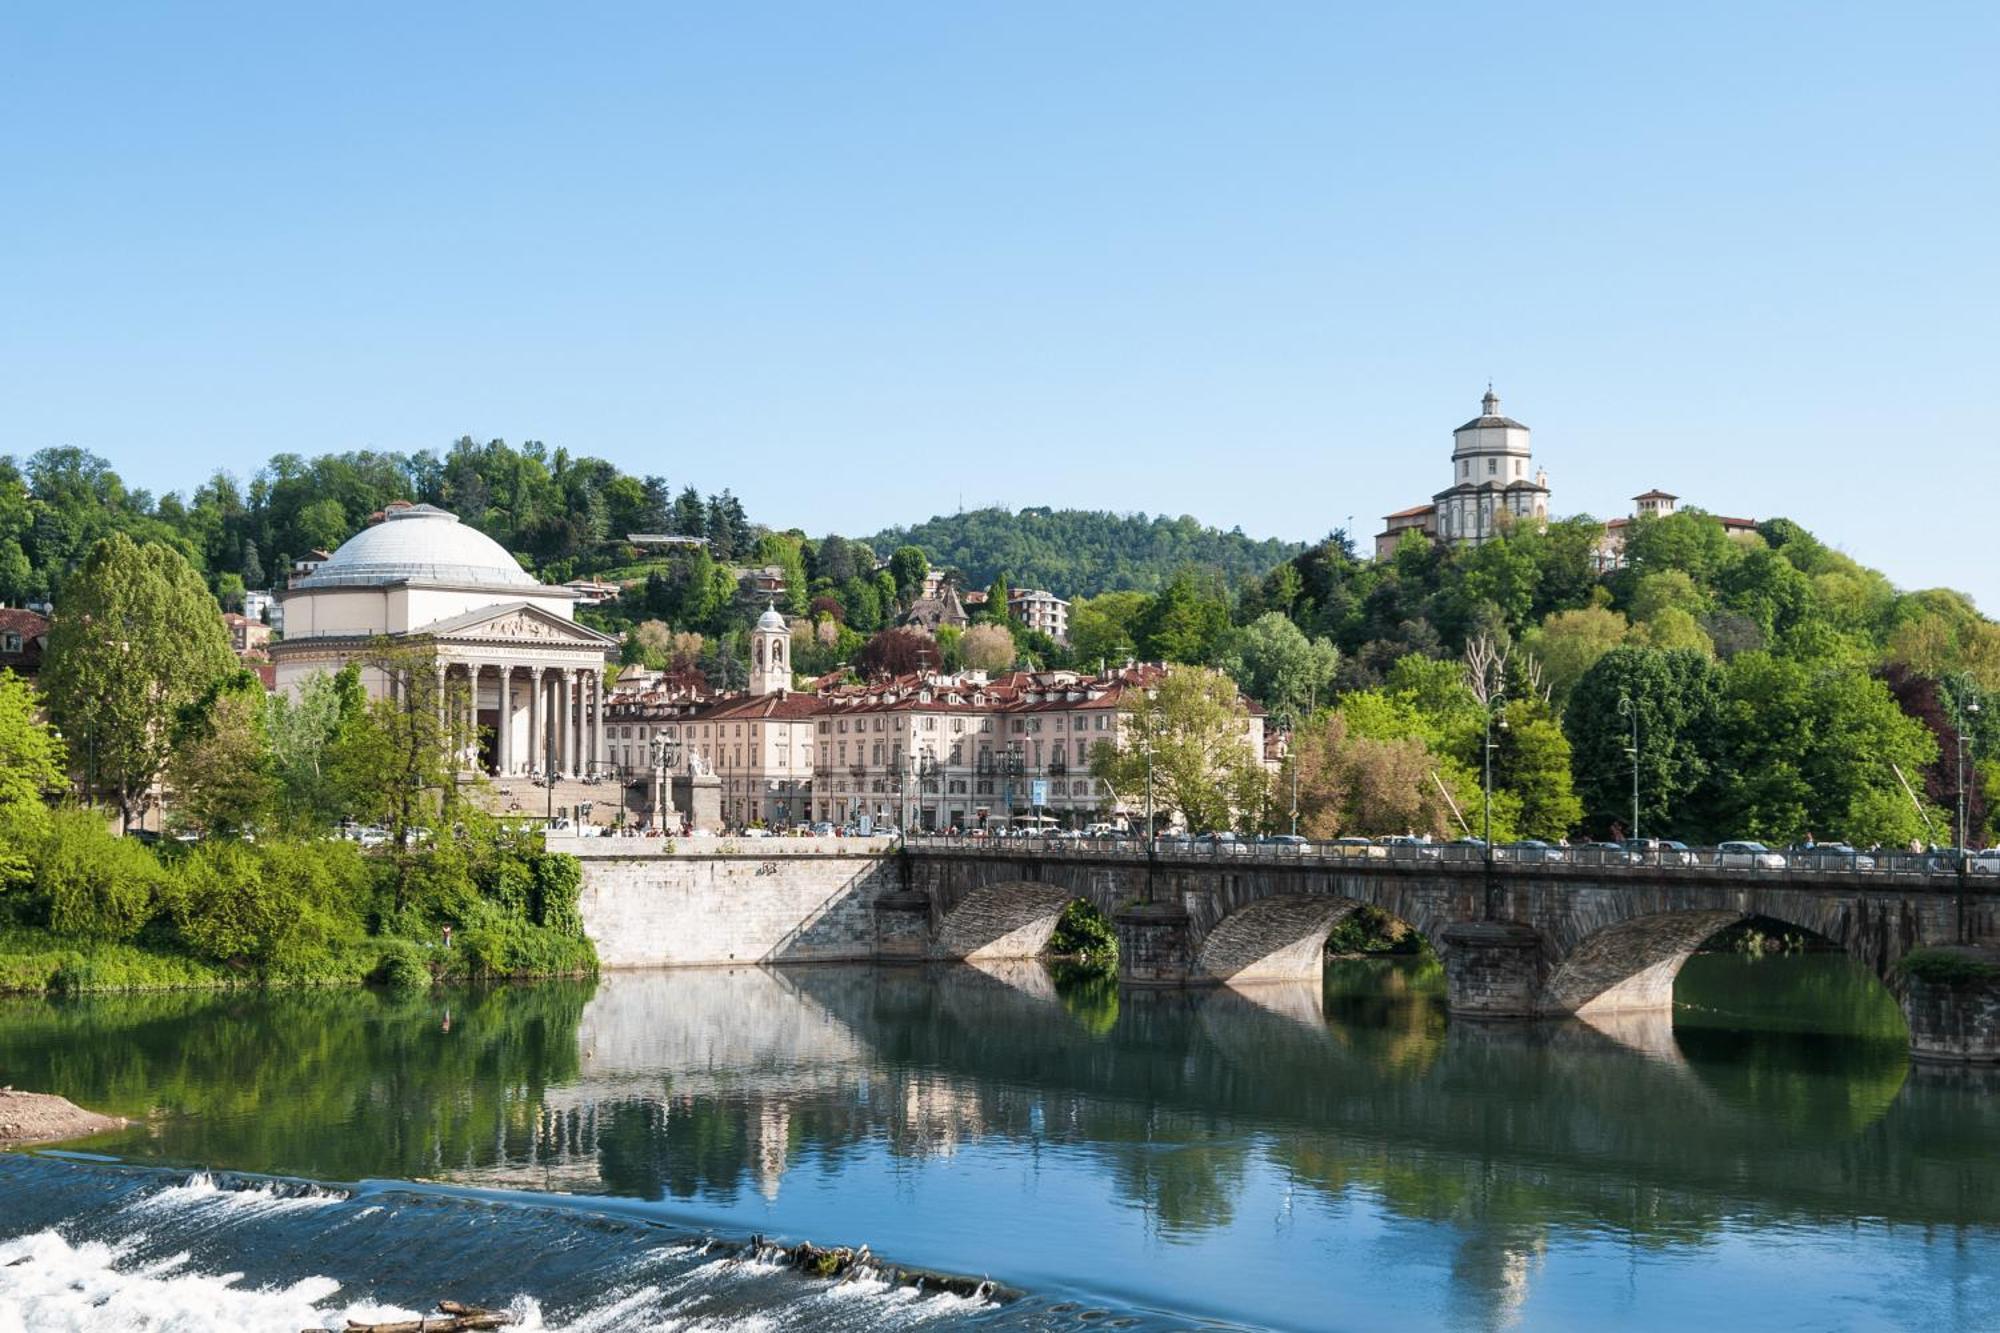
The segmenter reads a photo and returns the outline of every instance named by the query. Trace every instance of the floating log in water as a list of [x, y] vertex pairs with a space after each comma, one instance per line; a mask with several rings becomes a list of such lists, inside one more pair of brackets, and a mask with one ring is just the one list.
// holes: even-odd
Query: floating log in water
[[[473, 1333], [478, 1330], [498, 1329], [514, 1322], [513, 1315], [453, 1301], [439, 1301], [437, 1307], [439, 1314], [411, 1320], [371, 1323], [349, 1320], [346, 1333]], [[303, 1333], [324, 1333], [324, 1330], [308, 1329]]]

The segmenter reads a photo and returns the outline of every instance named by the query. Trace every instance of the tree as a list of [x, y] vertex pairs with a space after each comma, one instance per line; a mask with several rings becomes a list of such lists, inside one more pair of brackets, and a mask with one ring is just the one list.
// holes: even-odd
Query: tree
[[1572, 745], [1546, 704], [1536, 699], [1516, 699], [1505, 706], [1506, 727], [1495, 733], [1494, 775], [1496, 784], [1511, 792], [1518, 799], [1518, 813], [1512, 821], [1516, 836], [1555, 841], [1566, 838], [1582, 818], [1582, 807], [1572, 788]]
[[0, 670], [0, 891], [25, 881], [30, 873], [27, 844], [47, 827], [46, 801], [61, 792], [66, 783], [63, 740], [38, 716], [38, 703], [32, 687], [11, 672]]
[[293, 829], [323, 828], [334, 822], [344, 812], [332, 769], [334, 746], [344, 726], [367, 705], [356, 664], [350, 663], [334, 676], [322, 671], [311, 673], [292, 690], [275, 693], [266, 700], [262, 730], [269, 748], [268, 764], [273, 784], [274, 811], [281, 823]]
[[242, 671], [220, 682], [204, 698], [188, 706], [176, 722], [173, 751], [167, 767], [168, 781], [176, 796], [175, 820], [213, 835], [232, 837], [255, 827], [267, 811], [275, 794], [270, 768], [270, 753], [263, 727], [266, 711], [264, 690], [255, 676]]
[[1225, 665], [1244, 691], [1264, 704], [1276, 720], [1295, 727], [1305, 720], [1314, 701], [1330, 699], [1332, 683], [1339, 666], [1340, 653], [1328, 639], [1311, 640], [1282, 612], [1267, 612], [1238, 633]]
[[154, 542], [139, 547], [119, 533], [100, 542], [65, 585], [53, 619], [44, 683], [54, 718], [84, 762], [86, 785], [114, 797], [127, 827], [164, 768], [173, 743], [173, 724], [180, 714], [238, 668], [214, 602], [198, 574], [177, 551]]
[[1343, 712], [1335, 710], [1297, 734], [1291, 763], [1296, 766], [1302, 831], [1311, 837], [1376, 836], [1416, 832], [1436, 837], [1449, 836], [1456, 828], [1452, 807], [1439, 788], [1440, 759], [1416, 736], [1385, 738], [1359, 734]]
[[1177, 573], [1148, 606], [1137, 627], [1142, 653], [1150, 660], [1203, 665], [1212, 660], [1229, 628], [1229, 605], [1218, 589], [1185, 569]]
[[1704, 804], [1712, 774], [1720, 695], [1718, 670], [1706, 656], [1692, 651], [1621, 647], [1606, 653], [1581, 679], [1571, 697], [1563, 722], [1572, 747], [1576, 794], [1581, 800], [1585, 823], [1598, 830], [1629, 826], [1632, 817], [1630, 717], [1620, 711], [1620, 700], [1629, 698], [1638, 712], [1641, 833], [1700, 837], [1711, 830], [1710, 810]]
[[0, 671], [0, 814], [26, 808], [39, 809], [66, 786], [64, 741], [38, 715], [38, 702], [32, 685], [8, 671]]
[[1092, 752], [1091, 769], [1129, 808], [1145, 800], [1149, 754], [1156, 809], [1178, 817], [1189, 829], [1221, 829], [1249, 825], [1263, 808], [1265, 772], [1249, 740], [1248, 711], [1233, 682], [1221, 672], [1200, 668], [1172, 670], [1148, 688], [1127, 690], [1120, 704], [1119, 745], [1100, 745]]
[[[413, 846], [412, 832], [422, 826], [443, 830], [464, 813], [458, 761], [473, 740], [464, 723], [464, 687], [457, 681], [447, 684], [436, 657], [426, 650], [378, 639], [361, 658], [363, 670], [390, 685], [390, 692], [365, 704], [342, 724], [332, 756], [337, 785], [352, 815], [387, 826], [392, 846], [405, 854]], [[411, 879], [407, 860], [398, 879], [396, 907], [400, 911], [407, 901]]]
[[960, 638], [958, 648], [960, 662], [967, 668], [990, 671], [1002, 671], [1012, 666], [1016, 659], [1016, 647], [1014, 639], [1005, 626], [989, 623], [971, 627]]
[[1523, 648], [1542, 664], [1544, 684], [1548, 687], [1552, 704], [1560, 711], [1578, 682], [1603, 655], [1626, 641], [1630, 627], [1624, 615], [1602, 607], [1593, 606], [1551, 613], [1539, 627], [1528, 632], [1522, 640]]
[[1151, 601], [1149, 594], [1124, 590], [1076, 600], [1072, 607], [1069, 627], [1072, 654], [1075, 662], [1086, 668], [1102, 663], [1113, 665], [1121, 664], [1138, 656], [1138, 626]]
[[929, 561], [923, 550], [915, 546], [905, 545], [894, 550], [888, 564], [888, 572], [893, 580], [898, 601], [907, 610], [920, 596], [930, 568]]
[[868, 640], [856, 658], [854, 666], [866, 678], [901, 676], [938, 668], [942, 664], [937, 644], [921, 631], [905, 628], [881, 630]]
[[267, 579], [255, 542], [246, 537], [242, 542], [239, 572], [245, 588], [256, 590], [261, 590], [267, 588]]

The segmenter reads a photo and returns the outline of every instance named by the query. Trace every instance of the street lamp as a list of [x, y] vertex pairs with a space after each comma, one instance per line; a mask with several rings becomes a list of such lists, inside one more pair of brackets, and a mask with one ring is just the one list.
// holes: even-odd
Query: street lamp
[[1968, 741], [1968, 729], [1980, 710], [1980, 704], [1975, 700], [1966, 703], [1964, 711], [1969, 717], [1961, 719], [1957, 732], [1957, 820], [1958, 826], [1957, 845], [1962, 862], [1968, 844], [1967, 833], [1968, 805], [1966, 785], [1966, 761]]
[[1640, 767], [1639, 724], [1639, 711], [1629, 693], [1619, 696], [1618, 711], [1620, 715], [1629, 719], [1631, 728], [1631, 740], [1625, 748], [1632, 765], [1632, 819], [1629, 837], [1636, 841], [1640, 837], [1639, 820], [1640, 807], [1639, 786]]
[[1493, 780], [1493, 756], [1496, 746], [1494, 735], [1496, 723], [1501, 732], [1508, 730], [1508, 723], [1500, 711], [1504, 706], [1504, 696], [1496, 692], [1489, 700], [1486, 710], [1484, 752], [1484, 830], [1483, 837], [1485, 857], [1490, 862], [1493, 858], [1491, 815]]

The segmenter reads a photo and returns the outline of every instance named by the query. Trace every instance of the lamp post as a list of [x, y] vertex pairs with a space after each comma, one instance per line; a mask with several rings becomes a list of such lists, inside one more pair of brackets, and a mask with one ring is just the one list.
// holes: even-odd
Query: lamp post
[[1493, 781], [1493, 756], [1496, 746], [1494, 735], [1497, 720], [1498, 729], [1504, 733], [1509, 727], [1500, 710], [1504, 705], [1504, 697], [1496, 692], [1490, 699], [1486, 710], [1484, 752], [1484, 825], [1483, 838], [1486, 859], [1490, 863], [1493, 858], [1491, 816]]
[[1963, 712], [1968, 716], [1961, 719], [1957, 732], [1957, 845], [1962, 863], [1967, 845], [1968, 799], [1966, 785], [1966, 763], [1968, 743], [1968, 728], [1981, 710], [1979, 703], [1975, 700], [1967, 703]]
[[1631, 740], [1625, 748], [1632, 766], [1632, 818], [1629, 837], [1636, 841], [1640, 836], [1640, 777], [1639, 710], [1628, 692], [1619, 696], [1618, 711], [1620, 715], [1629, 719], [1631, 728]]

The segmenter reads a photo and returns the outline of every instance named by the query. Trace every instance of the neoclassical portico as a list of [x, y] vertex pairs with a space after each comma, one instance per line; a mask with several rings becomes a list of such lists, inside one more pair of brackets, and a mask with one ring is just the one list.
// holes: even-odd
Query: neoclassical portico
[[432, 627], [426, 637], [434, 645], [449, 697], [462, 701], [477, 729], [479, 752], [467, 755], [468, 764], [497, 775], [554, 774], [561, 777], [588, 777], [608, 769], [605, 717], [605, 674], [608, 651], [616, 641], [575, 623], [546, 618], [534, 608], [518, 604], [457, 619], [472, 622]]
[[[468, 733], [479, 737], [464, 763], [499, 775], [542, 774], [584, 778], [607, 768], [604, 674], [617, 640], [574, 622], [575, 592], [538, 583], [497, 543], [432, 505], [395, 505], [311, 573], [294, 581], [283, 594], [288, 635], [272, 649], [279, 690], [294, 689], [314, 671], [333, 671], [366, 655], [379, 640], [433, 652], [444, 698], [467, 710]], [[373, 697], [388, 694], [392, 683], [372, 668], [363, 668], [363, 683]]]

